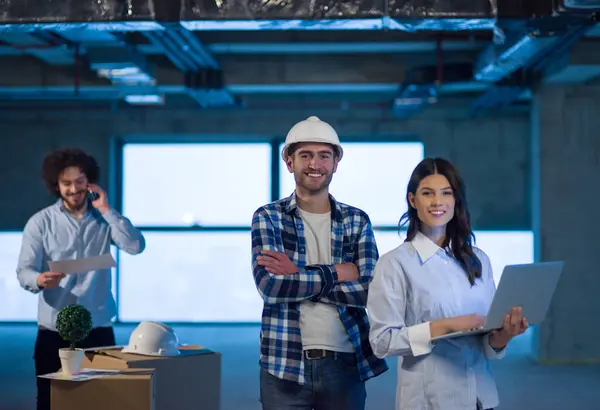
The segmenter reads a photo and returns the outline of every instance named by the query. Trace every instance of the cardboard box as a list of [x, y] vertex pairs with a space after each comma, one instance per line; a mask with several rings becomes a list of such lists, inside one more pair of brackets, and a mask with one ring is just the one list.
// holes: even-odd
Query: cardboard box
[[86, 351], [81, 368], [104, 369], [154, 369], [155, 387], [154, 391], [155, 401], [155, 410], [220, 410], [221, 370], [221, 354], [200, 348], [196, 349], [182, 349], [180, 356], [170, 357], [160, 357], [139, 355], [120, 352], [121, 348], [109, 348], [105, 349], [91, 350]]
[[51, 389], [51, 410], [79, 410], [83, 409], [94, 410], [155, 410], [154, 395], [154, 373], [150, 371], [127, 371], [86, 381], [76, 381], [55, 379], [50, 381]]

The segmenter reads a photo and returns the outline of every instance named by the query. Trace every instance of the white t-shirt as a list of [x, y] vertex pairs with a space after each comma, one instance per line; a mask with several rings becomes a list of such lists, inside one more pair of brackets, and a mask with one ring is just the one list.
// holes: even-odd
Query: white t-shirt
[[[305, 301], [300, 304], [300, 326], [303, 349], [323, 349], [342, 352], [355, 352], [349, 339], [346, 331], [339, 317], [339, 313], [335, 305]], [[322, 264], [328, 265], [332, 263], [331, 251], [332, 247], [331, 240], [331, 213], [319, 214], [310, 213], [299, 209], [300, 215], [304, 223], [304, 229], [306, 241], [307, 259], [307, 265]]]

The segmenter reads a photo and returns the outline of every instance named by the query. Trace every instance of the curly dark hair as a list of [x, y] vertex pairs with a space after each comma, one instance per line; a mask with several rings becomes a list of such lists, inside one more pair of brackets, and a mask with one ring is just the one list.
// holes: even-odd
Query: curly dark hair
[[98, 182], [100, 174], [100, 169], [95, 159], [80, 149], [72, 148], [67, 148], [52, 152], [44, 158], [42, 165], [42, 177], [47, 188], [54, 195], [60, 197], [60, 193], [58, 187], [58, 178], [62, 171], [69, 167], [78, 167], [86, 176], [89, 182], [94, 184]]
[[446, 227], [446, 236], [442, 248], [450, 246], [452, 254], [463, 268], [471, 285], [475, 284], [475, 278], [481, 278], [482, 263], [472, 249], [472, 240], [476, 239], [471, 227], [470, 216], [467, 203], [466, 186], [458, 170], [447, 160], [440, 158], [426, 158], [417, 165], [412, 174], [408, 183], [406, 197], [408, 210], [401, 218], [399, 224], [400, 229], [408, 221], [407, 236], [406, 241], [411, 241], [419, 230], [420, 224], [416, 209], [411, 206], [408, 197], [409, 193], [415, 194], [420, 183], [425, 177], [436, 174], [444, 175], [449, 181], [455, 197], [455, 214]]

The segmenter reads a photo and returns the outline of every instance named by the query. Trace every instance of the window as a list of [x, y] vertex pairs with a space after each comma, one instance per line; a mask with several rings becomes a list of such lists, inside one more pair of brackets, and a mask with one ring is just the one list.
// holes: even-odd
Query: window
[[2, 302], [2, 307], [0, 310], [0, 320], [5, 321], [37, 321], [37, 295], [29, 292], [22, 288], [19, 283], [17, 278], [16, 271], [21, 244], [22, 236], [22, 232], [2, 232], [0, 235], [0, 299]]
[[[344, 143], [344, 155], [330, 185], [330, 193], [339, 201], [360, 208], [368, 214], [374, 226], [396, 226], [401, 216], [407, 209], [405, 195], [408, 182], [412, 171], [423, 158], [424, 150], [422, 143]], [[287, 197], [294, 191], [295, 183], [293, 175], [289, 172], [284, 162], [280, 161], [280, 197]]]
[[[262, 301], [254, 285], [251, 267], [251, 245], [250, 228], [254, 211], [272, 200], [271, 162], [273, 145], [269, 143], [192, 143], [188, 144], [126, 144], [123, 153], [123, 213], [143, 231], [147, 244], [143, 254], [132, 256], [120, 251], [119, 268], [119, 320], [127, 322], [132, 321], [152, 320], [184, 322], [258, 322], [261, 316]], [[163, 304], [147, 302], [162, 299]], [[148, 197], [151, 192], [158, 195]], [[183, 226], [191, 229], [182, 231]]]
[[[505, 266], [512, 264], [532, 263], [534, 260], [534, 252], [533, 233], [530, 231], [475, 231], [476, 241], [475, 245], [486, 253], [490, 259], [496, 285], [498, 284]], [[395, 231], [375, 231], [375, 235], [380, 255], [387, 253], [403, 243], [406, 236], [404, 232], [400, 235]]]
[[126, 144], [123, 149], [123, 213], [137, 226], [167, 227], [172, 226], [240, 226], [249, 224], [253, 213], [257, 208], [271, 200], [271, 148], [269, 144], [245, 144]]
[[388, 231], [375, 230], [374, 234], [380, 256], [394, 249], [402, 244], [406, 236], [404, 230], [400, 233], [396, 230], [386, 230]]
[[[213, 144], [197, 143], [193, 144], [126, 144], [123, 153], [123, 213], [143, 230], [147, 243], [146, 252], [133, 256], [121, 252], [119, 262], [119, 320], [129, 322], [156, 320], [172, 322], [256, 322], [260, 320], [263, 303], [256, 289], [252, 276], [250, 252], [251, 248], [250, 226], [252, 213], [259, 207], [275, 199], [270, 196], [279, 189], [283, 198], [294, 190], [294, 180], [280, 160], [280, 178], [272, 179], [272, 158], [279, 156], [281, 144]], [[343, 165], [335, 175], [331, 189], [337, 199], [361, 208], [368, 212], [375, 226], [395, 226], [405, 209], [404, 191], [411, 172], [424, 155], [421, 143], [345, 143]], [[146, 303], [155, 300], [164, 300], [166, 304]], [[181, 231], [180, 227], [192, 227], [191, 231]], [[149, 193], [159, 193], [149, 200]]]
[[[38, 295], [27, 291], [21, 287], [17, 278], [16, 269], [18, 262], [22, 238], [22, 232], [0, 232], [0, 300], [2, 300], [2, 307], [0, 310], [0, 321], [37, 321]], [[112, 268], [112, 289], [113, 295], [116, 299], [116, 269]], [[113, 246], [110, 251], [116, 257], [116, 248]]]
[[151, 320], [185, 322], [256, 322], [260, 320], [263, 303], [258, 293], [253, 280], [250, 255], [251, 239], [249, 232], [145, 232], [147, 247], [145, 252], [139, 255], [131, 256], [121, 252], [120, 263], [120, 319], [124, 321], [134, 321]]
[[490, 259], [495, 280], [497, 285], [498, 284], [505, 266], [511, 264], [517, 264], [530, 263], [534, 262], [534, 243], [533, 232], [529, 231], [476, 231], [476, 246], [483, 250], [487, 254]]
[[[289, 196], [294, 190], [294, 180], [282, 161], [273, 165], [270, 158], [279, 158], [282, 144], [277, 143], [226, 144], [126, 144], [123, 151], [123, 214], [143, 230], [147, 245], [145, 252], [132, 256], [120, 251], [118, 262], [119, 320], [126, 322], [144, 321], [230, 323], [259, 322], [263, 305], [252, 276], [250, 224], [253, 212], [259, 207], [275, 199]], [[344, 158], [331, 183], [331, 193], [340, 201], [360, 208], [369, 213], [381, 255], [401, 244], [404, 238], [398, 235], [396, 229], [399, 218], [406, 210], [405, 191], [412, 170], [423, 159], [424, 151], [422, 143], [344, 143]], [[476, 232], [478, 244], [490, 257], [497, 280], [506, 264], [533, 261], [533, 241], [531, 232], [486, 232]]]

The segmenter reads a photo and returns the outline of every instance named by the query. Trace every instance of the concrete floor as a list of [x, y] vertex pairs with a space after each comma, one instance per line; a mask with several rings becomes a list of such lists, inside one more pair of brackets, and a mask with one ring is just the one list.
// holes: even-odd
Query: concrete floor
[[[585, 410], [600, 409], [600, 366], [558, 366], [544, 367], [529, 360], [530, 338], [526, 333], [513, 341], [504, 360], [494, 363], [501, 399], [499, 410]], [[196, 343], [223, 353], [222, 374], [222, 410], [260, 410], [258, 399], [258, 346], [259, 326], [189, 326], [174, 326], [182, 343]], [[35, 406], [35, 381], [32, 354], [36, 331], [35, 325], [0, 325], [0, 410], [33, 410]], [[396, 360], [389, 360], [390, 371], [367, 383], [368, 395], [367, 410], [394, 410], [394, 401], [396, 377]], [[118, 325], [116, 331], [118, 344], [125, 344], [134, 325]]]

